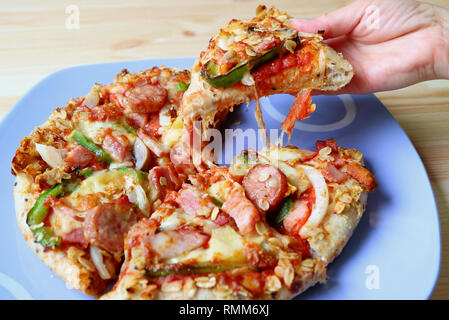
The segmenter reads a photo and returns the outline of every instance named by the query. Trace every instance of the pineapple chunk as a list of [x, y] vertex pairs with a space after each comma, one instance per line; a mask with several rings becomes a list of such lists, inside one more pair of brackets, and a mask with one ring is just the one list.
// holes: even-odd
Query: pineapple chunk
[[183, 122], [180, 116], [178, 116], [167, 131], [162, 137], [162, 141], [164, 145], [170, 148], [174, 146], [181, 139], [183, 131]]

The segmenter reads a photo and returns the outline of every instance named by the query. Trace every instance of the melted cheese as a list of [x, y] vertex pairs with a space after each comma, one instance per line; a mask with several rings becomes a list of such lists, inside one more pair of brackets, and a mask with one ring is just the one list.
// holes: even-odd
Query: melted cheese
[[101, 144], [105, 135], [104, 132], [107, 129], [111, 129], [119, 132], [127, 137], [131, 144], [133, 144], [135, 140], [135, 135], [127, 131], [124, 127], [119, 124], [115, 122], [107, 121], [86, 121], [82, 120], [77, 123], [77, 129], [97, 144]]
[[266, 148], [260, 152], [263, 155], [270, 158], [271, 159], [275, 159], [279, 161], [294, 161], [299, 160], [303, 158], [303, 152], [299, 149], [295, 148], [291, 148], [285, 147], [287, 148], [272, 148], [268, 149]]
[[56, 210], [54, 210], [49, 219], [50, 219], [50, 223], [52, 227], [52, 229], [55, 233], [56, 236], [61, 236], [70, 232], [78, 228], [82, 228], [82, 222], [79, 221], [74, 218], [69, 214], [62, 211]]
[[199, 262], [209, 263], [220, 262], [241, 263], [245, 263], [246, 259], [242, 249], [244, 245], [242, 236], [229, 226], [226, 226], [212, 230], [209, 242], [209, 246], [206, 250], [202, 248], [197, 249], [176, 258], [170, 259], [169, 263], [177, 263], [193, 259]]
[[162, 139], [162, 143], [169, 148], [170, 148], [176, 144], [181, 138], [183, 133], [183, 122], [181, 116], [178, 116], [167, 131], [163, 136]]
[[[182, 225], [192, 222], [193, 218], [193, 216], [188, 214], [183, 213], [183, 211], [179, 212], [180, 211], [174, 211], [173, 213], [165, 217], [164, 217], [159, 226], [160, 231], [170, 231], [175, 229]], [[156, 211], [152, 217], [153, 218], [157, 219], [159, 211]]]
[[263, 134], [264, 133], [266, 141], [266, 145], [270, 145], [271, 142], [270, 141], [267, 133], [265, 124], [263, 119], [263, 115], [261, 109], [259, 101], [259, 97], [258, 92], [256, 86], [254, 86], [255, 102], [255, 111], [254, 115], [258, 125], [259, 130], [262, 130]]
[[233, 187], [233, 183], [231, 181], [227, 180], [222, 180], [213, 184], [208, 188], [207, 193], [212, 197], [223, 202], [225, 202], [229, 195]]
[[97, 193], [101, 192], [110, 195], [118, 193], [124, 190], [125, 186], [125, 182], [124, 175], [120, 172], [116, 170], [109, 171], [104, 171], [98, 174], [93, 175], [81, 182], [79, 186], [70, 196], [71, 198], [75, 198], [89, 194]]

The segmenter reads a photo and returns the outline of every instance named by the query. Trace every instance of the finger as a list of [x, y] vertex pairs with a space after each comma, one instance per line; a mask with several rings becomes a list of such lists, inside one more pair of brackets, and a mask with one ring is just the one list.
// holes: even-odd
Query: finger
[[296, 19], [292, 20], [291, 25], [293, 28], [301, 32], [312, 33], [317, 33], [320, 31], [325, 31], [325, 36], [327, 36], [327, 33], [330, 28], [330, 27], [327, 21], [323, 21], [319, 18], [314, 18], [316, 19]]
[[353, 78], [347, 85], [340, 89], [335, 91], [317, 90], [312, 90], [312, 95], [331, 95], [352, 94], [367, 94], [379, 91], [382, 91], [386, 89], [375, 87], [371, 82], [367, 81], [358, 75], [356, 73]]
[[291, 26], [298, 31], [316, 33], [319, 31], [324, 30], [324, 38], [328, 39], [337, 37], [351, 33], [360, 22], [367, 6], [367, 1], [356, 1], [347, 6], [313, 19], [292, 19]]

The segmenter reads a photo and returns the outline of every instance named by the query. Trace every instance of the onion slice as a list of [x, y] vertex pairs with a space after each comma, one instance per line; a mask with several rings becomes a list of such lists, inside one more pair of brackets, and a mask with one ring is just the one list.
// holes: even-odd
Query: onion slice
[[35, 145], [38, 152], [42, 158], [47, 164], [53, 168], [59, 167], [63, 167], [64, 165], [64, 161], [61, 154], [60, 150], [57, 149], [51, 146], [36, 143]]
[[131, 181], [127, 180], [126, 185], [126, 194], [130, 202], [136, 204], [140, 210], [142, 210], [145, 215], [149, 216], [151, 209], [151, 205], [145, 192], [142, 186]]
[[172, 116], [171, 118], [172, 110], [173, 109], [177, 108], [173, 105], [168, 104], [161, 109], [159, 113], [159, 122], [162, 127], [167, 127], [171, 125], [172, 121]]
[[148, 167], [149, 164], [151, 160], [151, 155], [147, 147], [139, 137], [136, 137], [133, 147], [134, 159], [135, 157], [136, 162], [135, 166], [137, 170], [141, 170], [146, 167]]
[[139, 129], [137, 133], [138, 136], [142, 141], [153, 153], [159, 157], [161, 154], [170, 152], [169, 151], [169, 149], [161, 143], [154, 138], [147, 134], [141, 129]]
[[91, 109], [95, 107], [99, 103], [100, 99], [100, 95], [101, 86], [97, 84], [95, 84], [92, 88], [90, 92], [86, 95], [83, 103], [84, 105]]
[[132, 167], [134, 165], [133, 162], [129, 161], [125, 161], [123, 162], [114, 162], [110, 164], [109, 169], [111, 170], [119, 168], [128, 167]]
[[98, 271], [101, 278], [104, 279], [108, 279], [112, 278], [104, 263], [103, 262], [103, 256], [101, 253], [99, 248], [95, 246], [91, 245], [90, 246], [90, 253], [91, 259]]
[[315, 193], [316, 202], [314, 207], [309, 218], [300, 231], [300, 237], [306, 237], [311, 230], [319, 225], [325, 216], [326, 215], [329, 202], [329, 195], [327, 185], [323, 176], [320, 171], [311, 166], [299, 165], [303, 170], [314, 187]]

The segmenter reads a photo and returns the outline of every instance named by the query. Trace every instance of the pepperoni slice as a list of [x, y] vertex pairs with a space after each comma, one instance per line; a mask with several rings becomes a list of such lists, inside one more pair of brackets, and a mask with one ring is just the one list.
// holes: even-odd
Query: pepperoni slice
[[122, 201], [118, 201], [113, 203], [106, 203], [98, 206], [92, 209], [87, 212], [84, 227], [84, 236], [90, 243], [110, 252], [119, 252], [123, 250], [124, 242], [124, 238], [132, 225], [136, 223], [138, 219], [138, 214], [134, 211], [131, 203]]
[[284, 197], [285, 193], [287, 192], [288, 186], [286, 176], [277, 168], [271, 165], [265, 164], [258, 164], [253, 167], [243, 179], [243, 185], [247, 197], [259, 208], [264, 211], [268, 211], [275, 208]]

